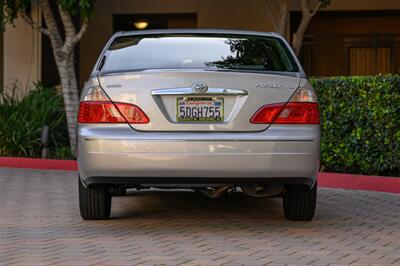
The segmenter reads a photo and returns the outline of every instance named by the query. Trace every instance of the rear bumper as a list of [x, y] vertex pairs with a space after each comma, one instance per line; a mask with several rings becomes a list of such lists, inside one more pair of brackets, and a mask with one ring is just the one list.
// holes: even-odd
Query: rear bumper
[[233, 185], [238, 186], [246, 184], [263, 183], [267, 185], [303, 184], [312, 187], [316, 181], [312, 178], [305, 178], [301, 177], [289, 178], [284, 177], [276, 178], [201, 178], [197, 177], [185, 178], [180, 177], [176, 178], [167, 178], [153, 177], [119, 177], [97, 176], [93, 176], [85, 179], [83, 183], [87, 186], [105, 184], [109, 185], [135, 187], [147, 187], [151, 186], [167, 188], [182, 188], [188, 188], [220, 186]]
[[78, 125], [78, 165], [81, 178], [87, 184], [102, 183], [125, 184], [180, 184], [205, 183], [209, 184], [218, 183], [239, 183], [247, 181], [265, 180], [269, 182], [276, 182], [285, 180], [290, 183], [314, 183], [319, 167], [319, 126], [271, 126], [268, 130], [260, 132], [236, 133], [163, 133], [141, 132], [135, 131], [126, 125]]

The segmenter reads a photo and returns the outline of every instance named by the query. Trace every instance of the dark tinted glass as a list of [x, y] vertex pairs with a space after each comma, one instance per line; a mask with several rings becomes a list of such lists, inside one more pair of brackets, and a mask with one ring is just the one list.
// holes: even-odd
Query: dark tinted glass
[[164, 34], [160, 35], [127, 36], [116, 38], [109, 48], [105, 62], [102, 70], [107, 72], [149, 69], [228, 69], [287, 72], [298, 72], [298, 67], [286, 46], [280, 39], [273, 37], [265, 37], [241, 35], [189, 34]]

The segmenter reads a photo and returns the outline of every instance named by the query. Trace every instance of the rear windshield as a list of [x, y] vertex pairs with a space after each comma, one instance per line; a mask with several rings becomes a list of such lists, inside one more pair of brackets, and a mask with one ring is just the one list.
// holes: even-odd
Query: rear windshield
[[298, 67], [287, 47], [280, 38], [245, 35], [225, 34], [159, 34], [157, 35], [147, 35], [125, 36], [116, 38], [108, 49], [102, 71], [107, 72], [143, 70], [152, 69], [230, 69], [257, 71], [298, 72]]

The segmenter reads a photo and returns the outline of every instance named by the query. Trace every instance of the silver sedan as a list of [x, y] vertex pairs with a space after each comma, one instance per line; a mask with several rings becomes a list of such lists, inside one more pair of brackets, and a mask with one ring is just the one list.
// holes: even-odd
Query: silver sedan
[[316, 178], [319, 168], [319, 149], [320, 133], [318, 104], [315, 93], [291, 48], [281, 36], [275, 34], [245, 31], [203, 30], [152, 30], [147, 31], [120, 32], [113, 35], [102, 52], [82, 92], [77, 126], [80, 212], [83, 219], [107, 219], [110, 215], [112, 196], [124, 193], [127, 189], [170, 188], [185, 188], [197, 190], [212, 198], [231, 192], [242, 192], [251, 196], [282, 196], [285, 217], [290, 220], [309, 220], [313, 218], [316, 205], [317, 185]]

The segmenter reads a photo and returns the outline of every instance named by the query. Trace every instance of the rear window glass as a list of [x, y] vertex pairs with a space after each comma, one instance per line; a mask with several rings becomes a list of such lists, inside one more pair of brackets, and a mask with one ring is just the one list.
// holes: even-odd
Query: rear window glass
[[291, 54], [284, 43], [279, 38], [245, 35], [225, 34], [227, 35], [215, 34], [161, 34], [157, 35], [147, 35], [125, 36], [116, 38], [108, 49], [102, 70], [106, 72], [139, 70], [154, 69], [227, 69], [286, 72], [299, 72], [298, 67]]

